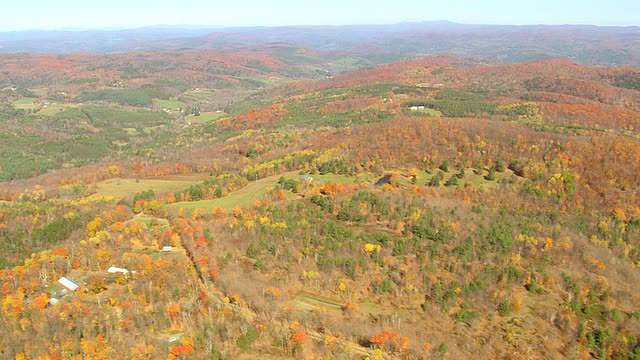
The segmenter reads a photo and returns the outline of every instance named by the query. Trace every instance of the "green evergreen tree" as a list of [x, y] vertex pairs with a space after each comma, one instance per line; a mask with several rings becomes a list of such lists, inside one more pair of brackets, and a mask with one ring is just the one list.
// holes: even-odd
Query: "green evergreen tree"
[[484, 177], [486, 179], [484, 180], [493, 181], [495, 180], [495, 173], [496, 171], [495, 166], [493, 167], [491, 167], [488, 174]]

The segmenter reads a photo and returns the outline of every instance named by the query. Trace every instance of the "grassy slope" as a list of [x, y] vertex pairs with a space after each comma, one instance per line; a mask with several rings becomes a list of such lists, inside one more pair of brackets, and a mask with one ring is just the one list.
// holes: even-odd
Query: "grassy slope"
[[54, 116], [58, 113], [65, 110], [78, 107], [78, 105], [76, 104], [60, 104], [54, 103], [48, 105], [37, 112], [37, 115], [45, 116], [47, 117]]
[[188, 202], [178, 202], [167, 206], [169, 211], [177, 211], [177, 209], [182, 208], [185, 210], [192, 210], [202, 208], [209, 210], [219, 207], [230, 209], [236, 206], [243, 207], [250, 205], [253, 201], [262, 199], [269, 191], [273, 189], [281, 176], [287, 178], [295, 178], [298, 172], [291, 172], [286, 174], [272, 176], [249, 183], [247, 186], [227, 196], [218, 199]]
[[[229, 209], [236, 207], [245, 207], [250, 205], [256, 200], [260, 200], [270, 191], [275, 187], [281, 177], [287, 179], [296, 179], [300, 177], [299, 172], [294, 171], [283, 174], [276, 175], [261, 179], [250, 183], [245, 187], [227, 196], [218, 199], [187, 202], [179, 202], [166, 206], [171, 211], [175, 211], [180, 208], [187, 210], [192, 210], [202, 208], [209, 210], [219, 207]], [[313, 175], [313, 180], [329, 183], [342, 183], [351, 182], [359, 178], [349, 176], [330, 174], [324, 175]], [[289, 192], [286, 193], [291, 199], [296, 197]], [[367, 174], [362, 178], [371, 178]]]
[[21, 98], [21, 99], [14, 101], [13, 104], [16, 109], [33, 109], [37, 107], [37, 105], [33, 103], [39, 99], [33, 98]]
[[193, 123], [205, 123], [217, 120], [226, 116], [228, 115], [224, 112], [203, 112], [199, 115], [201, 116], [197, 116], [191, 115], [186, 117], [185, 120], [190, 122]]
[[150, 189], [157, 193], [175, 190], [180, 190], [190, 185], [197, 183], [206, 178], [207, 174], [191, 174], [179, 178], [171, 177], [152, 179], [123, 179], [119, 178], [102, 181], [96, 184], [96, 191], [95, 196], [112, 196], [117, 199], [121, 199], [130, 197], [139, 192], [145, 191]]

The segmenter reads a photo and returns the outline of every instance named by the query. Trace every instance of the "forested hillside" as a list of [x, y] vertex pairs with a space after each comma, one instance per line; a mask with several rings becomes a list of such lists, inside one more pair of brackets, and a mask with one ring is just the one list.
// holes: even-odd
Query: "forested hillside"
[[[0, 236], [4, 249], [0, 258], [0, 326], [8, 336], [0, 337], [0, 354], [6, 358], [29, 359], [193, 358], [198, 359], [304, 358], [360, 359], [503, 358], [640, 358], [640, 92], [640, 71], [631, 67], [590, 67], [565, 59], [510, 64], [445, 55], [432, 55], [314, 80], [293, 82], [285, 59], [253, 60], [254, 52], [236, 54], [220, 74], [204, 70], [218, 59], [210, 53], [167, 53], [191, 65], [170, 70], [139, 55], [97, 56], [65, 55], [37, 72], [22, 73], [18, 64], [1, 75], [9, 88], [2, 93], [3, 181], [0, 186]], [[254, 79], [254, 73], [266, 77], [240, 97], [222, 98], [218, 84]], [[18, 173], [23, 157], [45, 163]], [[79, 289], [61, 292], [60, 277], [75, 281]], [[130, 73], [124, 73], [121, 56], [132, 60]], [[49, 57], [15, 55], [36, 62]], [[43, 87], [63, 97], [55, 101]], [[67, 77], [83, 86], [63, 84]], [[276, 73], [282, 81], [267, 82]], [[111, 73], [109, 61], [119, 61]], [[215, 87], [204, 97], [195, 95]]]
[[[541, 59], [570, 58], [587, 65], [640, 65], [640, 27], [573, 25], [498, 25], [464, 24], [445, 21], [427, 21], [372, 25], [248, 27], [228, 28], [212, 28], [166, 27], [160, 26], [135, 29], [71, 31], [32, 31], [0, 33], [0, 53], [32, 52], [37, 53], [63, 53], [86, 52], [111, 54], [145, 51], [196, 49], [203, 50], [225, 50], [269, 45], [275, 43], [286, 43], [294, 46], [321, 51], [335, 51], [348, 53], [355, 57], [364, 57], [370, 62], [378, 64], [426, 54], [446, 53], [512, 62], [519, 62]], [[416, 9], [419, 14], [423, 9]]]
[[89, 54], [14, 54], [0, 55], [0, 114], [2, 122], [0, 149], [0, 182], [41, 174], [54, 169], [75, 167], [106, 159], [115, 160], [157, 152], [184, 128], [225, 116], [224, 110], [231, 105], [252, 95], [268, 91], [274, 87], [291, 81], [324, 78], [356, 68], [367, 62], [338, 54], [332, 54], [291, 47], [285, 44], [273, 44], [265, 47], [217, 51], [195, 51], [191, 50], [103, 55]]

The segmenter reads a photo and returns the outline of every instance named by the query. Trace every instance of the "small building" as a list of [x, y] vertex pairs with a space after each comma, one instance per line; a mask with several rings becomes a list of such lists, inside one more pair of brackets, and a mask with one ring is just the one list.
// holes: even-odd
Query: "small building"
[[163, 246], [162, 248], [162, 252], [172, 252], [172, 246]]
[[124, 275], [128, 275], [129, 273], [129, 271], [127, 269], [115, 267], [111, 266], [107, 271], [107, 272], [112, 274], [121, 273]]
[[50, 298], [49, 302], [49, 306], [53, 306], [57, 304], [58, 302], [59, 304], [59, 299], [58, 299], [54, 297], [53, 297], [51, 298]]
[[77, 283], [65, 277], [63, 277], [58, 280], [58, 283], [68, 290], [73, 292], [77, 290], [79, 286]]
[[173, 343], [179, 341], [181, 339], [181, 335], [176, 335], [169, 337], [168, 341], [169, 343]]

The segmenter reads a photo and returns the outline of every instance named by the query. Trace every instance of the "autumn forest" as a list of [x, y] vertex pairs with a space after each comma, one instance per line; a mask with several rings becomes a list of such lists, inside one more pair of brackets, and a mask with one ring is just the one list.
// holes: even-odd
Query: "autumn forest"
[[481, 359], [640, 359], [640, 68], [598, 58], [589, 65], [561, 55], [519, 62], [488, 57], [407, 52], [367, 58], [367, 51], [329, 50], [274, 42], [215, 49], [161, 49], [111, 53], [0, 53], [0, 358], [13, 359], [458, 359], [473, 357]]

